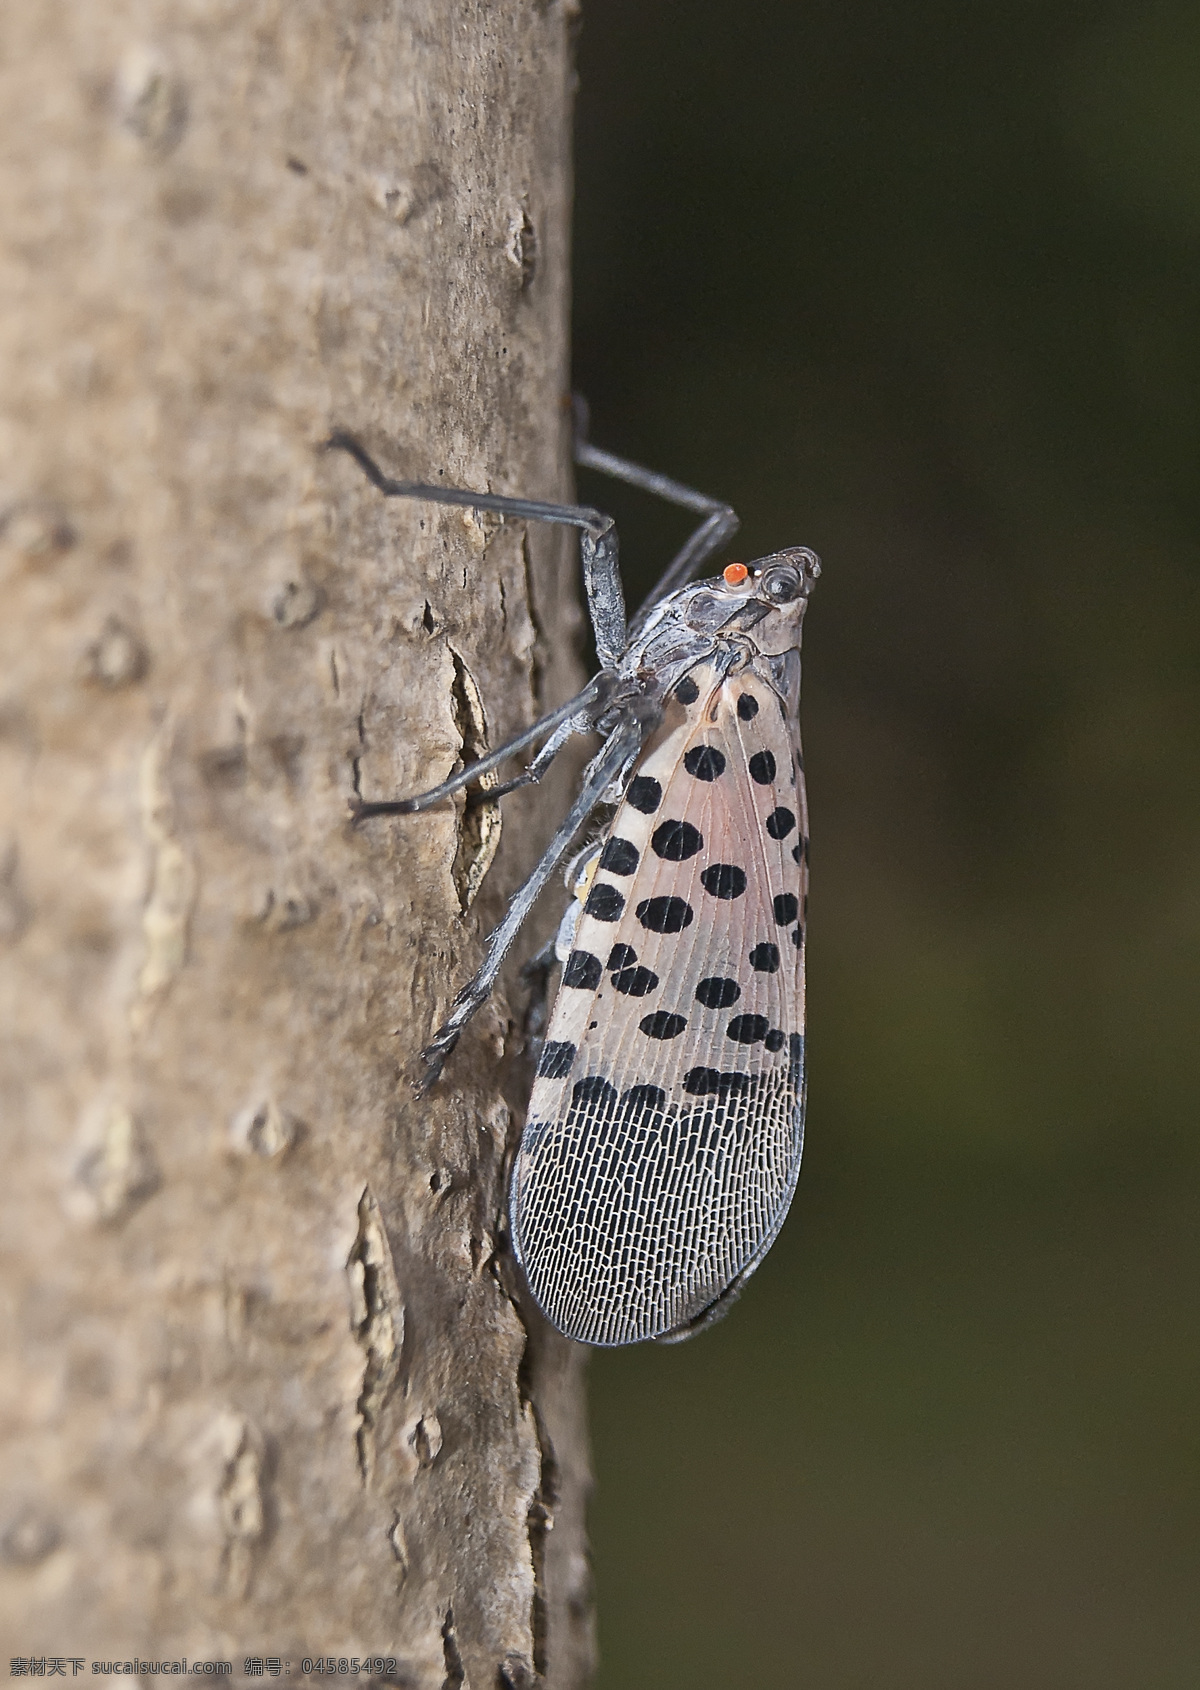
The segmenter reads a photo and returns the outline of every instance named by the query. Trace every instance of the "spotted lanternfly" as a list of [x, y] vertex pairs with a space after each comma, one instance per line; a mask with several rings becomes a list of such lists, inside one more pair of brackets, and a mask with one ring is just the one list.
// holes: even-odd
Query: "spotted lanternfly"
[[419, 812], [479, 778], [540, 737], [546, 742], [522, 774], [487, 793], [489, 800], [539, 777], [570, 736], [587, 732], [603, 736], [570, 812], [488, 943], [484, 962], [425, 1051], [421, 1091], [436, 1079], [467, 1021], [491, 991], [504, 957], [543, 886], [598, 808], [613, 811], [602, 837], [575, 860], [568, 880], [576, 894], [550, 951], [563, 967], [510, 1183], [512, 1245], [538, 1306], [565, 1336], [594, 1345], [681, 1340], [721, 1317], [765, 1254], [786, 1216], [800, 1169], [805, 1104], [804, 985], [808, 826], [798, 721], [801, 621], [821, 563], [808, 548], [790, 548], [693, 585], [691, 578], [737, 529], [730, 507], [577, 439], [576, 460], [702, 514], [701, 523], [627, 628], [613, 519], [594, 509], [391, 480], [351, 435], [338, 432], [327, 443], [352, 455], [379, 491], [577, 527], [600, 671], [582, 692], [510, 742], [418, 798], [355, 803], [355, 817]]

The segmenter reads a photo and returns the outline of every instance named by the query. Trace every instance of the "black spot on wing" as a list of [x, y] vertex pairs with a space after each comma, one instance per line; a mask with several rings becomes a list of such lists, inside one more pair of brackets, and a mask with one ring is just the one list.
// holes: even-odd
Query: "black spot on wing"
[[779, 1029], [772, 1029], [766, 1035], [764, 1041], [765, 1048], [773, 1053], [781, 1050], [785, 1042], [785, 1033]]
[[666, 1107], [667, 1095], [662, 1088], [649, 1084], [638, 1084], [628, 1089], [621, 1097], [621, 1109], [629, 1117], [644, 1113], [660, 1112]]
[[690, 925], [694, 919], [694, 912], [691, 906], [685, 899], [673, 895], [654, 897], [640, 902], [636, 907], [636, 914], [641, 925], [649, 931], [661, 933], [672, 933], [681, 931]]
[[610, 970], [627, 968], [637, 963], [637, 951], [625, 944], [616, 944], [611, 948], [606, 966]]
[[799, 865], [808, 858], [809, 848], [809, 842], [807, 838], [802, 838], [792, 849], [793, 860]]
[[659, 985], [659, 976], [645, 967], [635, 967], [622, 970], [613, 974], [611, 984], [619, 994], [642, 998]]
[[795, 817], [792, 811], [782, 806], [777, 808], [767, 817], [765, 822], [766, 830], [770, 837], [777, 840], [782, 840], [795, 828]]
[[631, 842], [619, 836], [613, 836], [606, 843], [599, 860], [598, 868], [620, 876], [627, 876], [633, 874], [638, 865], [640, 854], [637, 847]]
[[804, 935], [803, 928], [799, 925], [793, 930], [791, 936], [793, 944], [798, 950], [802, 944]]
[[759, 972], [770, 973], [777, 972], [780, 964], [780, 953], [777, 946], [770, 942], [760, 942], [749, 953], [749, 960], [752, 968]]
[[776, 762], [773, 754], [769, 749], [755, 753], [749, 760], [748, 768], [752, 778], [757, 784], [764, 785], [772, 784], [776, 774]]
[[684, 1016], [659, 1010], [643, 1018], [639, 1024], [640, 1030], [649, 1037], [659, 1040], [669, 1040], [675, 1038], [685, 1030], [687, 1022]]
[[521, 1149], [523, 1153], [535, 1150], [552, 1124], [548, 1121], [528, 1120], [523, 1129], [521, 1139]]
[[658, 780], [650, 776], [638, 775], [632, 780], [626, 793], [626, 799], [633, 808], [644, 814], [651, 814], [658, 808], [662, 798], [662, 788]]
[[722, 1071], [709, 1067], [694, 1067], [686, 1072], [682, 1081], [683, 1091], [694, 1096], [715, 1095], [722, 1097], [748, 1091], [751, 1083], [750, 1076], [742, 1073]]
[[690, 676], [685, 676], [678, 684], [675, 689], [675, 696], [679, 702], [685, 705], [689, 705], [695, 702], [699, 695], [699, 689], [695, 680]]
[[723, 1009], [729, 1007], [738, 1000], [741, 994], [741, 989], [737, 981], [729, 977], [713, 976], [701, 980], [696, 988], [695, 997], [704, 1006], [711, 1009]]
[[575, 1108], [595, 1113], [610, 1109], [616, 1103], [618, 1094], [615, 1087], [601, 1076], [593, 1075], [576, 1082], [572, 1089], [572, 1104]]
[[566, 1041], [559, 1042], [551, 1041], [544, 1045], [537, 1069], [537, 1076], [555, 1079], [565, 1077], [569, 1072], [577, 1052], [576, 1047], [573, 1043]]
[[706, 891], [713, 897], [723, 900], [733, 900], [743, 895], [746, 889], [747, 881], [745, 871], [736, 865], [720, 863], [710, 865], [703, 870], [700, 877], [701, 883]]
[[770, 1029], [770, 1024], [767, 1018], [760, 1014], [746, 1013], [733, 1018], [728, 1025], [726, 1031], [727, 1036], [737, 1042], [747, 1044], [756, 1043], [765, 1039]]
[[703, 836], [692, 824], [682, 820], [669, 819], [660, 824], [653, 833], [651, 842], [653, 851], [660, 859], [668, 861], [684, 861], [698, 853], [703, 847]]
[[789, 892], [776, 895], [773, 900], [774, 917], [777, 924], [782, 925], [790, 924], [795, 921], [798, 913], [798, 901], [795, 894]]
[[744, 721], [750, 721], [758, 714], [759, 708], [758, 700], [751, 693], [743, 693], [738, 697], [737, 710], [738, 717]]
[[585, 914], [605, 923], [610, 923], [618, 920], [625, 907], [625, 897], [618, 889], [606, 883], [597, 882], [592, 886], [584, 907]]
[[602, 965], [599, 958], [590, 952], [575, 949], [570, 954], [564, 966], [562, 981], [563, 987], [586, 989], [593, 989], [599, 984], [602, 977]]
[[696, 779], [705, 782], [713, 782], [723, 774], [726, 764], [725, 756], [718, 748], [705, 745], [693, 747], [686, 752], [683, 761], [686, 771]]

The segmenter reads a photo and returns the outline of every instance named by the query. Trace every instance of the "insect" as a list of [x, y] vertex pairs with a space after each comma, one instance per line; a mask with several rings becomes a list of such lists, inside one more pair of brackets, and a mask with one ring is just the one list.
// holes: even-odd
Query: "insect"
[[722, 1316], [770, 1247], [788, 1210], [799, 1173], [805, 1105], [804, 983], [808, 826], [798, 722], [801, 621], [821, 564], [814, 551], [795, 546], [697, 583], [691, 579], [737, 529], [731, 507], [577, 439], [575, 460], [699, 513], [701, 522], [627, 626], [613, 520], [592, 508], [389, 479], [354, 437], [339, 430], [326, 444], [349, 453], [380, 492], [576, 527], [600, 671], [579, 694], [516, 737], [423, 795], [355, 803], [355, 817], [420, 813], [540, 739], [545, 742], [522, 773], [486, 793], [489, 801], [539, 777], [571, 736], [591, 732], [602, 737], [574, 804], [487, 943], [484, 961], [425, 1050], [421, 1091], [435, 1081], [467, 1022], [492, 990], [503, 960], [539, 893], [598, 809], [612, 811], [605, 833], [571, 867], [575, 895], [554, 944], [562, 969], [510, 1182], [511, 1241], [534, 1298], [553, 1325], [570, 1338], [596, 1346], [684, 1339]]

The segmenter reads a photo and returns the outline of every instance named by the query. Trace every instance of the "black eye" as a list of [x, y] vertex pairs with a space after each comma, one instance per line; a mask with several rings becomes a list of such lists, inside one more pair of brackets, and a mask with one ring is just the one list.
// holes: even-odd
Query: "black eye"
[[780, 604], [791, 602], [801, 595], [801, 582], [795, 570], [786, 566], [777, 566], [765, 572], [757, 588], [758, 593], [773, 603]]

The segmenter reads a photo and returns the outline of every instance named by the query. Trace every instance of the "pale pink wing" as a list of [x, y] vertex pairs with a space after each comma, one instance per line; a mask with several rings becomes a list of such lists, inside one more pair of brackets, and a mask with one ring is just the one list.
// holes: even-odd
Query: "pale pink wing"
[[804, 929], [807, 823], [797, 724], [786, 720], [775, 691], [748, 671], [720, 682], [706, 664], [687, 677], [613, 820], [556, 999], [512, 1181], [513, 1242], [536, 1300], [558, 1328], [581, 1341], [603, 1346], [684, 1333], [753, 1271], [782, 1223], [799, 1173], [804, 1108]]

